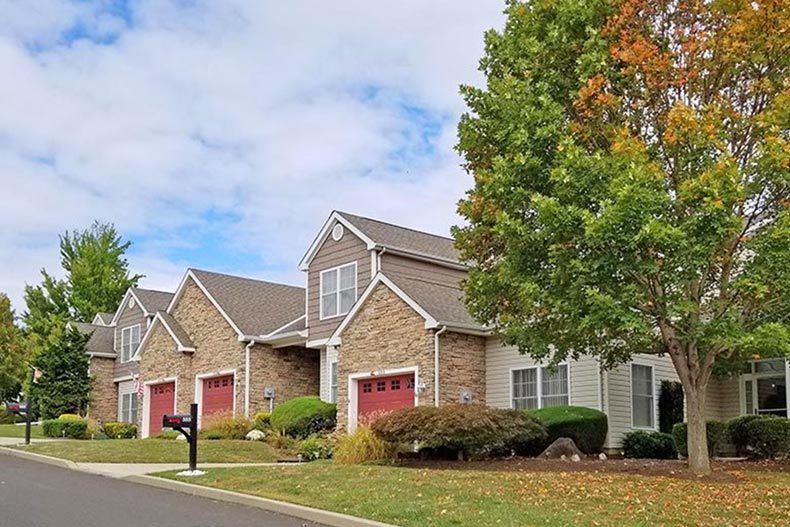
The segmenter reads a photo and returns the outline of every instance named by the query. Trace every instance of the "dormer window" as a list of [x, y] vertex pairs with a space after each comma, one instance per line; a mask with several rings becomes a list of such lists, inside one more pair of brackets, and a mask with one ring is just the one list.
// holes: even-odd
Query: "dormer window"
[[322, 271], [320, 275], [320, 289], [321, 293], [320, 302], [321, 319], [344, 315], [350, 310], [356, 299], [357, 273], [356, 261], [353, 263]]
[[140, 342], [140, 338], [141, 326], [138, 324], [133, 326], [128, 327], [121, 329], [121, 346], [120, 350], [121, 354], [121, 362], [128, 362], [131, 358], [136, 350]]

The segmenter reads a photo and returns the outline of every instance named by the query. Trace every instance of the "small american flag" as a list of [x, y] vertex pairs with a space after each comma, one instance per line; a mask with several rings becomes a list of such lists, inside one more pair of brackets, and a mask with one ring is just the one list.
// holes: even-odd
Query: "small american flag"
[[142, 382], [140, 380], [139, 374], [134, 376], [135, 386], [135, 390], [138, 396], [143, 396], [144, 390], [144, 386]]

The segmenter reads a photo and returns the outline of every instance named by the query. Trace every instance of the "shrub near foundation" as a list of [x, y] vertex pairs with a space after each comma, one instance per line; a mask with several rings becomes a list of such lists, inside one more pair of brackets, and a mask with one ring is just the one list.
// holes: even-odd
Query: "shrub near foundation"
[[44, 421], [42, 425], [42, 432], [47, 437], [60, 438], [62, 437], [74, 439], [88, 439], [88, 422], [84, 419], [54, 419]]
[[[715, 455], [719, 444], [722, 442], [726, 434], [727, 426], [725, 423], [717, 421], [707, 421], [706, 426], [707, 442], [709, 454], [711, 456]], [[684, 457], [688, 457], [688, 448], [687, 439], [688, 427], [687, 423], [678, 423], [673, 426], [672, 433], [673, 441], [678, 453]]]
[[765, 416], [761, 418], [751, 421], [746, 424], [746, 429], [750, 454], [754, 457], [768, 459], [790, 455], [790, 420], [786, 418], [775, 416]]
[[104, 434], [111, 439], [133, 439], [137, 437], [137, 426], [131, 423], [113, 422], [103, 424]]
[[532, 418], [520, 411], [492, 408], [480, 405], [463, 405], [457, 404], [438, 407], [414, 407], [398, 411], [377, 419], [371, 426], [374, 432], [387, 441], [398, 444], [416, 443], [424, 448], [439, 452], [446, 451], [455, 452], [460, 456], [484, 457], [517, 454], [537, 454], [545, 443], [547, 437], [544, 428]]
[[533, 410], [529, 410], [525, 413], [534, 418], [544, 426], [548, 434], [547, 445], [559, 438], [564, 437], [572, 439], [582, 452], [586, 454], [595, 454], [601, 452], [606, 439], [608, 428], [608, 421], [605, 413], [591, 408], [574, 406], [559, 406]]
[[322, 401], [316, 396], [307, 396], [292, 399], [276, 407], [270, 417], [271, 427], [277, 432], [297, 438], [306, 438], [312, 434], [334, 430], [336, 423], [336, 405]]
[[673, 459], [677, 457], [677, 452], [673, 440], [672, 435], [660, 432], [634, 431], [625, 435], [622, 446], [623, 452], [623, 456], [627, 458], [648, 459]]

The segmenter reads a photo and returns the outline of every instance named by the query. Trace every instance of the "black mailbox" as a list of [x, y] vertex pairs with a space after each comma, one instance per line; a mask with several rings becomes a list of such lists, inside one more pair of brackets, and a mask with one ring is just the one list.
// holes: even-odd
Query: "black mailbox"
[[192, 472], [196, 471], [197, 451], [197, 446], [198, 436], [197, 432], [198, 420], [198, 407], [197, 403], [192, 403], [190, 407], [190, 414], [182, 415], [163, 415], [163, 427], [173, 429], [184, 435], [189, 445], [189, 470]]
[[26, 413], [27, 409], [27, 405], [22, 403], [7, 403], [6, 405], [7, 411], [17, 414], [21, 414]]

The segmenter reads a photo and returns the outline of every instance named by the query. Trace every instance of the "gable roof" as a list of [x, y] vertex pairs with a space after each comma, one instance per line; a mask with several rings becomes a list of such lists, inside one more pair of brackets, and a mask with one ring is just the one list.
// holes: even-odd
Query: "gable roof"
[[106, 326], [79, 322], [72, 322], [69, 324], [82, 333], [91, 335], [86, 345], [86, 352], [90, 355], [105, 356], [111, 358], [118, 356], [113, 349], [114, 341], [114, 328]]
[[92, 320], [91, 324], [95, 325], [108, 326], [110, 325], [114, 317], [114, 313], [97, 313]]
[[321, 246], [329, 235], [334, 222], [341, 223], [364, 242], [369, 250], [385, 248], [389, 251], [408, 255], [460, 268], [466, 268], [460, 260], [460, 253], [455, 247], [453, 239], [361, 216], [339, 211], [333, 211], [299, 264], [299, 269], [305, 271]]
[[158, 311], [154, 317], [151, 324], [146, 331], [131, 360], [139, 360], [149, 339], [154, 332], [155, 326], [161, 324], [168, 333], [175, 343], [179, 352], [195, 352], [195, 346], [187, 333], [175, 319], [168, 313], [164, 311]]
[[187, 282], [191, 278], [206, 295], [240, 337], [255, 336], [265, 336], [304, 315], [305, 305], [305, 288], [195, 269], [189, 269], [167, 309], [168, 314], [172, 312], [180, 297]]
[[115, 326], [121, 314], [128, 305], [129, 298], [133, 297], [145, 316], [152, 317], [160, 310], [165, 310], [173, 297], [173, 293], [149, 289], [145, 289], [136, 287], [132, 287], [127, 290], [109, 325]]
[[462, 333], [481, 334], [488, 334], [491, 330], [478, 322], [469, 314], [463, 299], [463, 293], [460, 287], [390, 272], [378, 272], [332, 335], [328, 340], [329, 345], [339, 344], [341, 335], [365, 303], [376, 287], [380, 284], [389, 288], [421, 316], [425, 321], [425, 329], [432, 329], [444, 326], [451, 330]]

